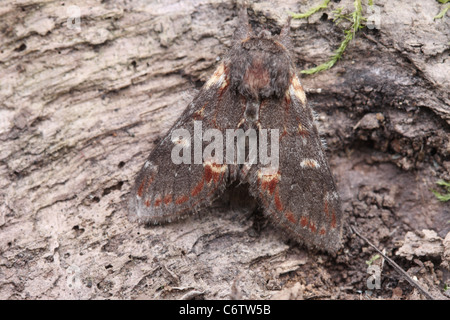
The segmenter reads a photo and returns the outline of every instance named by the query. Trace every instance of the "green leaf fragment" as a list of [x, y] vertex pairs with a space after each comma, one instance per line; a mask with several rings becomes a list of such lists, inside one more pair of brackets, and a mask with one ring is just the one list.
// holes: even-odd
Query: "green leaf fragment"
[[446, 189], [446, 194], [442, 194], [439, 192], [435, 190], [431, 190], [438, 200], [442, 202], [450, 201], [450, 182], [447, 182], [443, 180], [439, 180], [435, 183], [438, 184], [440, 186], [444, 187], [445, 191]]
[[368, 266], [369, 264], [369, 266], [373, 264], [373, 262], [380, 258], [380, 256], [381, 255], [377, 254], [373, 256], [372, 256], [370, 260], [366, 261], [365, 261]]

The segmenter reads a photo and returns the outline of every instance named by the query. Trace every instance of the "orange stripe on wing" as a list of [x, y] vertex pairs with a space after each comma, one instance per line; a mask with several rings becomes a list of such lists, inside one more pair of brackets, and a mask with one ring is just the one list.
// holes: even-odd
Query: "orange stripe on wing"
[[289, 221], [294, 224], [296, 223], [296, 220], [294, 215], [291, 211], [287, 211], [285, 214], [285, 216], [287, 219]]
[[175, 204], [179, 205], [188, 201], [190, 199], [185, 195], [183, 195], [181, 196], [175, 200]]
[[275, 205], [278, 211], [282, 212], [284, 210], [283, 205], [278, 192], [278, 188], [275, 193], [274, 202], [275, 200]]
[[165, 196], [163, 200], [165, 205], [167, 205], [171, 203], [172, 201], [172, 196], [173, 195], [169, 194]]
[[204, 184], [204, 180], [206, 179], [202, 178], [200, 182], [193, 188], [191, 192], [191, 196], [195, 197], [196, 196], [203, 190]]

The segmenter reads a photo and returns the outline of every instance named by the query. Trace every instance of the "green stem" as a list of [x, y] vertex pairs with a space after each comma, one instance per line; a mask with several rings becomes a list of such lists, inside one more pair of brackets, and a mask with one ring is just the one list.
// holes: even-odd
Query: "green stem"
[[290, 15], [295, 19], [302, 19], [307, 18], [317, 12], [323, 9], [326, 9], [330, 0], [324, 0], [321, 4], [317, 6], [312, 8], [306, 12], [304, 13], [294, 13], [290, 12]]
[[445, 189], [447, 193], [446, 194], [442, 194], [435, 190], [431, 190], [438, 200], [443, 202], [450, 201], [450, 182], [447, 182], [443, 180], [438, 180], [436, 183], [441, 186]]
[[445, 16], [446, 12], [450, 9], [450, 4], [446, 6], [445, 6], [443, 10], [437, 15], [434, 17], [434, 21], [436, 19], [441, 19]]

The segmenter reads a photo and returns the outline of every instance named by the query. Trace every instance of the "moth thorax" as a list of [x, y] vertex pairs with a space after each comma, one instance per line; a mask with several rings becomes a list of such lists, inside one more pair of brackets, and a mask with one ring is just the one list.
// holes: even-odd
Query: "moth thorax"
[[285, 92], [289, 86], [290, 72], [290, 63], [285, 53], [281, 49], [277, 52], [267, 51], [260, 51], [248, 50], [250, 51], [243, 50], [242, 64], [237, 64], [241, 67], [238, 86], [240, 92], [249, 99], [259, 100], [272, 97], [281, 97]]
[[270, 73], [267, 67], [265, 66], [261, 57], [258, 57], [254, 59], [249, 67], [246, 71], [243, 78], [244, 84], [254, 96], [259, 96], [260, 91], [265, 88], [270, 86]]

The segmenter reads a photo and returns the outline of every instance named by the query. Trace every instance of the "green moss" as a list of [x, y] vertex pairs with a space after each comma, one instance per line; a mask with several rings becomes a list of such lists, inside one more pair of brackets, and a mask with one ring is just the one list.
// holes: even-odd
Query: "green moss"
[[370, 260], [366, 261], [365, 261], [368, 266], [369, 264], [369, 266], [373, 264], [373, 262], [380, 258], [381, 256], [379, 254], [375, 254], [377, 255], [372, 256]]
[[435, 190], [431, 190], [436, 197], [439, 201], [446, 202], [450, 200], [450, 182], [447, 182], [443, 180], [438, 180], [436, 183], [440, 186], [442, 186], [446, 191], [446, 193], [445, 194], [441, 194], [441, 193]]
[[[442, 19], [445, 15], [448, 10], [450, 9], [450, 5], [446, 5], [439, 13], [439, 14], [434, 17], [434, 20], [438, 19]], [[439, 3], [444, 4], [448, 3], [450, 0], [437, 0]]]
[[445, 6], [443, 10], [441, 10], [441, 12], [437, 15], [433, 18], [436, 19], [441, 19], [445, 16], [446, 12], [450, 9], [450, 4], [446, 6]]
[[[350, 29], [344, 31], [345, 36], [338, 49], [335, 51], [333, 56], [326, 62], [316, 67], [309, 69], [300, 71], [304, 74], [313, 74], [325, 70], [329, 69], [334, 66], [337, 61], [341, 58], [346, 49], [348, 45], [355, 36], [356, 32], [360, 29], [363, 28], [362, 23], [364, 19], [362, 15], [362, 7], [361, 0], [354, 0], [354, 7], [355, 9], [351, 15], [350, 14], [351, 18], [348, 18], [348, 16], [342, 14], [342, 9], [337, 9], [334, 21], [338, 24], [341, 19], [346, 19], [351, 20], [352, 24]], [[297, 18], [294, 15], [293, 18]]]
[[[363, 23], [365, 19], [362, 14], [362, 5], [361, 0], [354, 0], [354, 11], [350, 14], [342, 14], [342, 8], [333, 11], [334, 17], [334, 21], [337, 25], [343, 20], [347, 20], [353, 23], [350, 29], [344, 31], [344, 38], [340, 45], [333, 55], [328, 61], [313, 68], [300, 71], [304, 74], [313, 74], [333, 67], [339, 59], [341, 59], [348, 45], [354, 38], [359, 29], [363, 28]], [[306, 13], [295, 13], [289, 12], [293, 19], [302, 19], [307, 18], [319, 11], [327, 8], [330, 1], [328, 0], [324, 0], [321, 4], [308, 10]], [[450, 8], [450, 5], [446, 5], [443, 9], [434, 19], [442, 19]], [[436, 0], [440, 3], [445, 4], [449, 2], [450, 0]], [[368, 0], [368, 5], [373, 7], [374, 3], [373, 0]]]
[[337, 26], [342, 20], [346, 20], [350, 22], [353, 22], [351, 13], [347, 14], [342, 14], [343, 8], [338, 8], [332, 12], [333, 14], [333, 23], [334, 21]]
[[319, 11], [323, 9], [326, 9], [330, 0], [324, 0], [321, 4], [317, 6], [312, 8], [306, 12], [304, 13], [296, 13], [290, 12], [290, 15], [295, 19], [302, 19], [310, 17], [310, 16]]

